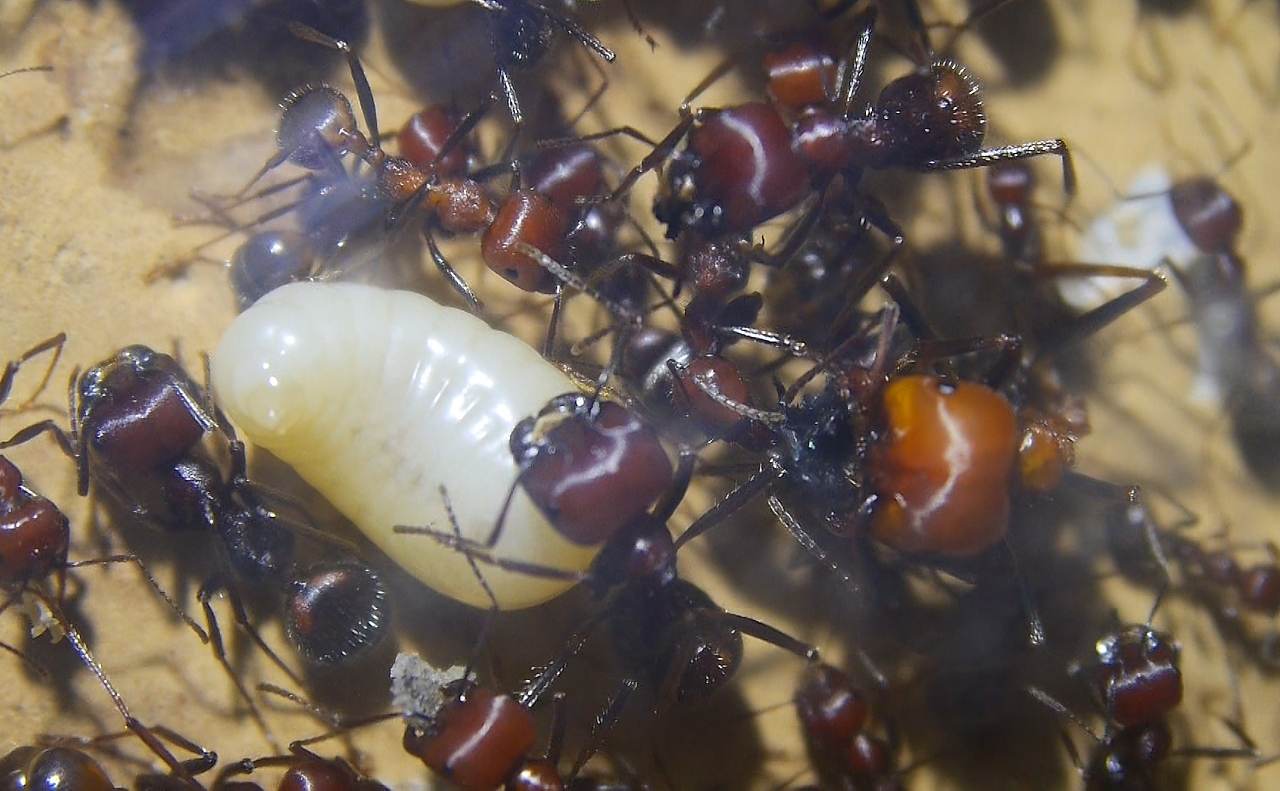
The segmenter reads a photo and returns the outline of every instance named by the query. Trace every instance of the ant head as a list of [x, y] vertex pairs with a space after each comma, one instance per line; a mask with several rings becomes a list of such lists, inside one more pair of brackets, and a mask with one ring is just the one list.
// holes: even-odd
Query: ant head
[[198, 400], [199, 389], [173, 358], [144, 346], [129, 346], [110, 359], [86, 371], [79, 381], [78, 419], [85, 436], [83, 441], [113, 468], [134, 471], [150, 471], [177, 460], [213, 427], [213, 420], [205, 413]]
[[729, 108], [699, 111], [688, 134], [686, 150], [669, 163], [654, 204], [654, 217], [668, 226], [667, 236], [674, 239], [686, 228], [706, 237], [749, 232], [760, 224], [797, 206], [810, 190], [808, 165], [792, 147], [792, 134], [783, 118], [767, 102], [755, 102]]
[[313, 565], [295, 584], [288, 598], [286, 612], [286, 629], [291, 642], [305, 658], [320, 664], [335, 665], [353, 662], [381, 643], [390, 628], [390, 604], [387, 593], [378, 575], [368, 568], [352, 562]]
[[1154, 722], [1163, 718], [1180, 704], [1183, 692], [1181, 674], [1177, 665], [1179, 646], [1167, 635], [1156, 631], [1145, 625], [1131, 625], [1099, 641], [1096, 650], [1103, 673], [1104, 691], [1110, 713], [1118, 724], [1125, 727]]
[[267, 230], [253, 234], [241, 244], [232, 257], [230, 269], [232, 282], [242, 311], [267, 293], [288, 283], [303, 279], [311, 273], [315, 258], [314, 252], [304, 236], [295, 232]]
[[68, 519], [52, 502], [33, 494], [23, 486], [23, 476], [16, 466], [0, 455], [0, 584], [17, 583], [44, 578], [54, 569], [65, 565], [69, 546], [70, 529]]
[[1014, 408], [996, 391], [972, 381], [946, 382], [934, 376], [897, 376], [881, 392], [880, 411], [884, 422], [882, 438], [871, 446], [869, 461], [871, 482], [880, 499], [872, 521], [872, 533], [879, 542], [904, 552], [926, 552], [952, 556], [968, 556], [984, 551], [1005, 537], [1010, 511], [1010, 481], [1017, 455], [1019, 432]]
[[339, 154], [346, 152], [359, 133], [353, 109], [346, 96], [331, 86], [321, 84], [304, 86], [287, 94], [281, 102], [281, 117], [277, 131], [277, 143], [281, 155], [289, 161], [309, 170], [325, 170], [331, 167]]
[[1222, 188], [1213, 177], [1201, 176], [1178, 182], [1170, 188], [1169, 195], [1174, 214], [1185, 233], [1200, 250], [1206, 252], [1229, 252], [1235, 248], [1243, 223], [1242, 209], [1232, 196]]
[[463, 788], [498, 788], [523, 757], [533, 748], [536, 738], [536, 729], [530, 712], [509, 696], [496, 694], [480, 686], [468, 691], [466, 698], [456, 698], [446, 702], [435, 717], [432, 728], [424, 731], [407, 725], [403, 740], [404, 750], [422, 761], [428, 768]]
[[537, 416], [524, 419], [512, 431], [510, 446], [521, 473], [520, 480], [526, 492], [565, 537], [583, 546], [599, 545], [642, 512], [673, 483], [673, 467], [656, 434], [631, 411], [615, 403], [593, 399], [581, 394], [569, 394], [552, 399]]
[[0, 761], [0, 787], [18, 789], [43, 789], [50, 791], [115, 791], [115, 787], [99, 764], [83, 752], [67, 747], [53, 747], [42, 749], [24, 745], [13, 750]]
[[450, 150], [445, 152], [445, 146], [464, 121], [464, 116], [454, 110], [436, 105], [431, 105], [412, 116], [396, 137], [401, 156], [420, 169], [433, 171], [438, 177], [445, 178], [462, 176], [467, 172], [470, 160], [474, 152], [474, 139], [469, 135]]

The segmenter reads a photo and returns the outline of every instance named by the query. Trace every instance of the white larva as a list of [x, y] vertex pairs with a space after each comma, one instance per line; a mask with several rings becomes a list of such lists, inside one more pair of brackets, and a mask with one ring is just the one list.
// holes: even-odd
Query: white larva
[[[212, 386], [219, 404], [248, 439], [289, 464], [397, 563], [436, 591], [477, 607], [491, 606], [464, 556], [426, 536], [394, 533], [393, 525], [418, 525], [451, 532], [439, 490], [446, 486], [464, 536], [481, 542], [490, 534], [517, 470], [507, 442], [517, 421], [537, 413], [551, 397], [576, 390], [569, 378], [522, 342], [457, 309], [444, 307], [419, 294], [347, 283], [295, 283], [269, 293], [235, 320], [212, 355]], [[560, 536], [522, 490], [516, 491], [494, 554], [559, 569], [583, 570], [599, 548], [578, 546]], [[548, 600], [568, 588], [568, 583], [487, 567], [483, 570], [503, 609], [523, 608]]]

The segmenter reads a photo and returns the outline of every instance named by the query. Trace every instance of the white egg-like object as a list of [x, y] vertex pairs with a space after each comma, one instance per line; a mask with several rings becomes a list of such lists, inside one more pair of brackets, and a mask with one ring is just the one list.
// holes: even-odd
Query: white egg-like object
[[[1173, 183], [1168, 171], [1158, 165], [1149, 165], [1137, 174], [1128, 187], [1128, 197], [1118, 200], [1089, 223], [1080, 241], [1076, 257], [1078, 261], [1153, 270], [1167, 259], [1175, 267], [1186, 268], [1200, 252], [1179, 224], [1168, 193]], [[1082, 311], [1093, 309], [1134, 288], [1134, 279], [1099, 276], [1087, 278], [1062, 278], [1058, 283], [1059, 292], [1066, 303]]]
[[[464, 537], [479, 542], [489, 537], [518, 472], [508, 444], [515, 424], [539, 411], [552, 397], [576, 390], [570, 379], [527, 345], [463, 311], [439, 305], [423, 295], [356, 284], [308, 282], [287, 285], [267, 294], [233, 322], [211, 357], [211, 382], [218, 404], [251, 442], [284, 460], [398, 564], [436, 591], [474, 606], [489, 607], [489, 601], [463, 554], [427, 536], [393, 532], [395, 525], [425, 526], [446, 533], [452, 532], [439, 487], [446, 487]], [[576, 545], [560, 535], [518, 486], [493, 555], [572, 572], [587, 568], [599, 548]], [[504, 610], [539, 604], [563, 592], [571, 583], [484, 566], [482, 572]]]

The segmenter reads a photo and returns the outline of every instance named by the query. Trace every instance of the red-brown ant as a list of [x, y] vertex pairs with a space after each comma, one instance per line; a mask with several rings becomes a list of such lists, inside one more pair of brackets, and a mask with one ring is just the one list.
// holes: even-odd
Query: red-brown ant
[[[72, 380], [71, 426], [68, 433], [50, 420], [27, 427], [0, 447], [26, 442], [41, 433], [50, 433], [78, 465], [80, 494], [88, 494], [90, 478], [142, 521], [171, 531], [206, 530], [218, 536], [224, 570], [213, 575], [198, 591], [215, 657], [227, 671], [265, 733], [266, 727], [247, 690], [229, 664], [210, 601], [221, 591], [227, 591], [236, 621], [263, 651], [296, 682], [296, 677], [258, 636], [242, 605], [238, 584], [268, 585], [284, 599], [286, 630], [295, 649], [308, 660], [327, 666], [351, 662], [379, 643], [389, 629], [388, 597], [377, 574], [353, 559], [319, 562], [301, 569], [293, 560], [295, 532], [322, 539], [323, 535], [302, 524], [289, 524], [267, 504], [268, 493], [248, 480], [244, 445], [235, 439], [225, 419], [207, 403], [207, 397], [172, 357], [141, 346], [130, 346]], [[204, 434], [216, 429], [228, 436], [231, 461], [229, 475], [199, 451]], [[205, 633], [188, 620], [193, 629], [205, 639]]]
[[[756, 102], [727, 108], [690, 110], [689, 104], [719, 74], [719, 70], [698, 86], [681, 107], [681, 121], [621, 183], [613, 195], [623, 195], [643, 173], [660, 167], [662, 174], [654, 214], [667, 225], [670, 239], [688, 230], [703, 238], [746, 234], [760, 224], [794, 208], [840, 173], [856, 184], [863, 169], [900, 168], [927, 171], [981, 167], [1000, 162], [1048, 154], [1062, 157], [1068, 193], [1074, 191], [1074, 175], [1068, 150], [1060, 139], [988, 149], [982, 148], [986, 122], [976, 84], [964, 69], [949, 61], [933, 61], [885, 86], [875, 104], [855, 116], [852, 101], [861, 83], [877, 12], [872, 7], [856, 14], [854, 42], [847, 61], [837, 67], [834, 58], [812, 45], [792, 45], [769, 60], [771, 103]], [[904, 0], [913, 21], [921, 17], [914, 0]], [[901, 236], [894, 224], [880, 223], [892, 238]], [[784, 117], [779, 107], [796, 117], [792, 124]], [[681, 141], [687, 141], [683, 151], [674, 154]], [[928, 52], [922, 25], [918, 31]]]
[[43, 749], [31, 746], [19, 746], [0, 759], [0, 788], [4, 791], [22, 791], [26, 789], [41, 789], [45, 791], [118, 791], [103, 768], [86, 753], [69, 747], [52, 747]]
[[1101, 703], [1106, 719], [1104, 734], [1098, 735], [1058, 700], [1036, 686], [1026, 690], [1041, 703], [1080, 726], [1098, 745], [1084, 766], [1076, 759], [1088, 789], [1154, 789], [1161, 786], [1157, 779], [1158, 768], [1171, 756], [1230, 758], [1257, 758], [1258, 750], [1237, 726], [1227, 723], [1245, 745], [1239, 748], [1173, 747], [1173, 738], [1167, 720], [1181, 702], [1183, 694], [1182, 674], [1178, 666], [1179, 646], [1166, 634], [1152, 629], [1149, 623], [1128, 625], [1098, 641], [1096, 648], [1097, 656], [1093, 665], [1073, 667], [1073, 675], [1085, 675]]
[[894, 748], [890, 741], [868, 732], [870, 703], [846, 674], [825, 663], [815, 662], [807, 666], [796, 694], [795, 705], [812, 759], [822, 778], [850, 791], [891, 791], [902, 788], [901, 773], [894, 766]]
[[[91, 652], [80, 632], [65, 614], [62, 604], [66, 571], [78, 567], [126, 562], [136, 563], [149, 584], [173, 607], [177, 607], [160, 589], [138, 556], [120, 555], [84, 561], [69, 561], [70, 527], [68, 519], [55, 504], [25, 486], [21, 470], [4, 456], [0, 456], [0, 589], [5, 595], [0, 612], [33, 599], [46, 622], [40, 625], [66, 637], [81, 661], [93, 674], [112, 700], [130, 733], [138, 736], [153, 753], [164, 761], [183, 783], [194, 785], [193, 769], [178, 761], [161, 742], [159, 734], [173, 734], [165, 728], [150, 728], [134, 717]], [[41, 352], [56, 348], [60, 353], [65, 336], [59, 335], [38, 345], [8, 365], [0, 382], [0, 402], [9, 395], [13, 380], [21, 364]], [[196, 763], [200, 769], [211, 767], [217, 756], [191, 746], [203, 755]], [[43, 584], [56, 575], [56, 584], [52, 593]], [[49, 760], [71, 762], [71, 758], [60, 753]], [[86, 781], [93, 775], [92, 767], [79, 766], [86, 772]]]

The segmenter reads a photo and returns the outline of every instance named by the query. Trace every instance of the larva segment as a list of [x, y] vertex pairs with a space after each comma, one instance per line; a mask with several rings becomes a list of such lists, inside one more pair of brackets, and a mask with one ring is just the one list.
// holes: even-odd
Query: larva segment
[[[394, 533], [394, 525], [416, 525], [451, 531], [439, 489], [446, 486], [464, 537], [483, 542], [492, 531], [503, 501], [518, 472], [507, 444], [514, 425], [557, 395], [574, 390], [573, 382], [518, 339], [494, 330], [468, 313], [439, 305], [421, 295], [354, 284], [295, 283], [273, 291], [236, 319], [212, 355], [212, 383], [218, 402], [249, 440], [287, 462], [400, 566], [434, 589], [473, 606], [490, 606], [463, 555], [425, 536]], [[578, 547], [560, 536], [520, 489], [516, 492], [494, 555], [570, 571], [586, 569], [599, 547]], [[542, 603], [563, 591], [569, 584], [488, 567], [484, 572], [503, 609], [516, 609]]]

